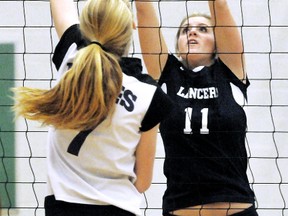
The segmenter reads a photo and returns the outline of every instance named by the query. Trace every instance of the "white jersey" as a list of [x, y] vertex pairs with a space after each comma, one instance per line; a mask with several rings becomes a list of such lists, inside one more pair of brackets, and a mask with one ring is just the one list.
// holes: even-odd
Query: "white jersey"
[[[94, 130], [88, 131], [66, 130], [61, 130], [53, 128], [49, 129], [48, 150], [48, 195], [54, 195], [56, 200], [60, 200], [73, 203], [79, 203], [97, 205], [113, 205], [140, 216], [140, 205], [142, 201], [142, 197], [133, 184], [136, 180], [136, 176], [134, 171], [135, 159], [135, 151], [141, 136], [141, 131], [146, 131], [158, 124], [162, 117], [166, 114], [158, 107], [165, 106], [165, 101], [169, 104], [165, 94], [156, 85], [141, 81], [141, 77], [150, 80], [147, 76], [136, 72], [134, 77], [127, 73], [132, 67], [132, 71], [142, 69], [140, 59], [127, 58], [122, 60], [123, 78], [122, 90], [116, 102], [116, 110], [111, 114], [99, 125]], [[79, 44], [82, 40], [75, 40], [74, 34], [80, 39], [78, 26], [76, 25], [69, 28], [65, 33], [57, 46], [53, 60], [58, 71], [59, 79], [67, 70], [79, 48]], [[62, 54], [64, 49], [65, 55]]]

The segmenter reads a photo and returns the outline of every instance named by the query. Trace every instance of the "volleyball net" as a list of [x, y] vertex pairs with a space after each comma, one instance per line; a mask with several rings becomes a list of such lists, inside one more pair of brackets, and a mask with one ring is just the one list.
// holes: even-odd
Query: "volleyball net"
[[[0, 1], [0, 195], [2, 210], [2, 216], [44, 216], [43, 206], [46, 193], [46, 145], [47, 128], [41, 127], [39, 123], [20, 118], [15, 121], [11, 108], [13, 102], [11, 98], [12, 94], [9, 89], [15, 86], [24, 86], [44, 88], [50, 88], [55, 81], [56, 71], [51, 61], [55, 47], [58, 41], [51, 17], [49, 1], [27, 1], [12, 0], [8, 1]], [[286, 13], [288, 9], [288, 0], [227, 0], [243, 37], [247, 72], [251, 83], [248, 89], [248, 104], [244, 106], [248, 119], [248, 129], [246, 143], [249, 160], [247, 172], [251, 186], [256, 195], [256, 207], [260, 216], [288, 216], [288, 92], [288, 74], [287, 70], [288, 54], [288, 21]], [[154, 5], [158, 13], [163, 33], [168, 43], [169, 48], [173, 52], [177, 27], [185, 14], [189, 14], [195, 11], [208, 12], [208, 5], [206, 0], [155, 1]], [[157, 216], [161, 215], [162, 196], [166, 187], [166, 180], [163, 174], [164, 148], [159, 134], [156, 154], [153, 181], [151, 187], [143, 196], [142, 211], [144, 216]], [[129, 55], [141, 58], [141, 51], [136, 30]], [[80, 11], [84, 1], [75, 2]]]

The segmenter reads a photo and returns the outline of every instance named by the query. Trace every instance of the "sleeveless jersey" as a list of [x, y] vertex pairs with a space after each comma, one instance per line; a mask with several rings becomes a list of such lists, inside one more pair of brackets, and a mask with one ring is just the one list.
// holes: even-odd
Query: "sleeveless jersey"
[[163, 197], [163, 211], [167, 212], [192, 206], [217, 202], [237, 202], [252, 203], [254, 200], [254, 194], [250, 188], [246, 173], [247, 165], [247, 155], [245, 147], [246, 117], [243, 107], [246, 96], [246, 90], [249, 84], [249, 80], [246, 85], [236, 77], [219, 58], [211, 67], [199, 67], [192, 71], [185, 68], [181, 62], [173, 55], [169, 55], [168, 60], [159, 81], [159, 83], [176, 104], [175, 108], [168, 118], [163, 121], [160, 126], [160, 130], [165, 148], [166, 158], [164, 164], [164, 173], [167, 178], [167, 189]]
[[[142, 132], [150, 129], [157, 125], [167, 114], [171, 106], [171, 102], [167, 96], [150, 76], [141, 73], [142, 67], [140, 59], [128, 58], [123, 58], [120, 65], [123, 71], [123, 77], [122, 90], [116, 102], [116, 106], [115, 111], [93, 130], [88, 131], [66, 130], [50, 128], [49, 132], [48, 149], [48, 179], [47, 183], [48, 187], [48, 195], [55, 195], [56, 200], [60, 200], [72, 203], [78, 203], [96, 205], [113, 205], [140, 216], [140, 205], [142, 201], [142, 197], [133, 184], [136, 180], [136, 176], [134, 171], [135, 159], [135, 151]], [[80, 34], [79, 25], [72, 25], [64, 34], [57, 45], [53, 58], [60, 79], [71, 65], [78, 50], [87, 44]], [[161, 106], [167, 106], [167, 110], [160, 110]]]

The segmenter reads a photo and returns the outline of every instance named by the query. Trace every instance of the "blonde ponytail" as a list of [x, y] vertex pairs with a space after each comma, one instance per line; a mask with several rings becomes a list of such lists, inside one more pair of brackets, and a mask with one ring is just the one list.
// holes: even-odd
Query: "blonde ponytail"
[[83, 35], [88, 41], [98, 41], [99, 44], [92, 43], [86, 47], [79, 50], [73, 62], [72, 66], [61, 79], [57, 85], [49, 90], [45, 90], [22, 87], [14, 89], [16, 102], [14, 106], [17, 115], [21, 115], [30, 120], [37, 120], [41, 122], [45, 125], [52, 125], [57, 128], [68, 129], [86, 130], [95, 128], [99, 124], [113, 111], [117, 97], [121, 91], [122, 85], [122, 71], [119, 62], [120, 57], [124, 54], [131, 39], [132, 35], [132, 14], [130, 10], [127, 6], [127, 1], [121, 0], [89, 0], [83, 9], [80, 21], [80, 28]]

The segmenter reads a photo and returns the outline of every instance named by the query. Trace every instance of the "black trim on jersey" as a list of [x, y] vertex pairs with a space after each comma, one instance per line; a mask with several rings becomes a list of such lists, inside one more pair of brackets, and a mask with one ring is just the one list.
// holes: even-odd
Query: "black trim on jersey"
[[[167, 116], [169, 115], [169, 114], [173, 109], [173, 104], [172, 100], [168, 97], [163, 96], [163, 94], [165, 94], [160, 87], [157, 87], [156, 91], [153, 98], [151, 102], [152, 106], [150, 106], [142, 122], [142, 127], [139, 129], [142, 131], [147, 131], [154, 127], [156, 125]], [[163, 105], [164, 104], [167, 106], [163, 107]]]
[[[142, 74], [142, 70], [143, 70], [141, 59], [135, 58], [126, 57], [122, 57], [119, 63], [124, 74], [131, 76], [140, 75]], [[132, 62], [131, 60], [132, 58]]]
[[[64, 33], [60, 40], [55, 49], [54, 55], [52, 59], [55, 66], [57, 70], [59, 69], [68, 50], [73, 43], [76, 43], [78, 49], [87, 46], [87, 42], [81, 34], [79, 27], [79, 24], [75, 24], [71, 26], [64, 32]], [[120, 65], [123, 72], [124, 73], [129, 76], [132, 76], [136, 78], [140, 81], [146, 83], [151, 84], [155, 86], [158, 86], [157, 82], [151, 77], [147, 74], [143, 74], [142, 71], [143, 69], [141, 59], [137, 58], [127, 57], [122, 57], [119, 62]]]
[[75, 24], [71, 26], [64, 32], [64, 33], [61, 38], [55, 49], [54, 55], [52, 59], [53, 63], [54, 63], [57, 70], [59, 69], [64, 58], [68, 50], [73, 43], [76, 43], [78, 48], [78, 49], [87, 45], [87, 43], [85, 39], [83, 38], [79, 28], [79, 24]]
[[[165, 95], [165, 94], [159, 86], [158, 84], [150, 75], [142, 73], [142, 67], [141, 60], [136, 58], [129, 58], [123, 57], [125, 58], [121, 58], [120, 65], [123, 71], [126, 75], [132, 76], [142, 82], [148, 83], [157, 87], [153, 98], [151, 102], [151, 104], [143, 119], [142, 124], [142, 128], [141, 126], [140, 131], [144, 132], [149, 130], [151, 129], [161, 121], [166, 116], [170, 113], [173, 107], [173, 103], [171, 99]], [[163, 104], [167, 105], [165, 106], [163, 110]], [[158, 111], [161, 110], [161, 112]]]
[[135, 77], [137, 79], [142, 82], [150, 84], [155, 86], [159, 86], [157, 82], [149, 75], [147, 74], [143, 74], [142, 71], [143, 69], [141, 59], [128, 57], [122, 57], [119, 63], [123, 71], [126, 75]]

